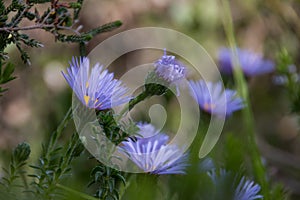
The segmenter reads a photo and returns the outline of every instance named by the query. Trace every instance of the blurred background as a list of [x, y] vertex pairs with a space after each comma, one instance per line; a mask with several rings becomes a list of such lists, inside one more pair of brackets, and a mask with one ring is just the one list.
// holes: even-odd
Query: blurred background
[[[28, 141], [32, 148], [31, 160], [35, 160], [40, 153], [42, 143], [56, 127], [68, 109], [71, 103], [72, 92], [61, 75], [61, 70], [68, 68], [68, 62], [72, 56], [79, 55], [78, 46], [59, 43], [55, 43], [52, 35], [40, 30], [29, 31], [31, 36], [42, 42], [45, 47], [38, 49], [28, 49], [32, 65], [24, 65], [15, 46], [7, 47], [11, 61], [17, 66], [15, 74], [18, 78], [7, 85], [9, 89], [0, 100], [0, 166], [6, 166], [12, 148], [22, 141]], [[87, 45], [88, 52], [108, 37], [122, 31], [138, 27], [153, 26], [170, 28], [186, 34], [200, 43], [217, 63], [217, 54], [220, 47], [228, 46], [222, 22], [222, 12], [218, 1], [204, 0], [129, 0], [90, 0], [85, 2], [80, 17], [79, 23], [83, 25], [84, 31], [114, 20], [120, 20], [124, 23], [120, 28], [108, 33], [101, 34], [90, 41]], [[269, 174], [272, 181], [282, 183], [291, 193], [293, 199], [300, 199], [300, 154], [299, 115], [291, 114], [286, 91], [282, 87], [273, 83], [273, 77], [276, 73], [252, 78], [248, 80], [256, 127], [257, 141]], [[232, 0], [231, 7], [236, 37], [239, 47], [249, 49], [262, 54], [267, 58], [274, 60], [282, 47], [286, 48], [294, 60], [296, 67], [299, 67], [300, 59], [300, 1], [285, 0], [245, 1]], [[138, 63], [140, 56], [134, 55], [125, 55], [112, 64], [113, 70], [117, 77]], [[243, 130], [239, 122], [241, 115], [237, 113], [227, 121], [222, 138], [224, 139], [227, 132], [233, 133], [237, 137], [243, 137]], [[86, 175], [92, 167], [93, 163], [85, 169], [78, 167], [86, 161], [84, 157], [75, 162], [75, 175], [83, 180], [75, 187], [86, 187], [87, 180]], [[62, 140], [67, 140], [74, 130], [73, 126], [69, 125]], [[222, 139], [218, 142], [220, 152], [222, 148]], [[177, 103], [172, 104], [175, 108]]]

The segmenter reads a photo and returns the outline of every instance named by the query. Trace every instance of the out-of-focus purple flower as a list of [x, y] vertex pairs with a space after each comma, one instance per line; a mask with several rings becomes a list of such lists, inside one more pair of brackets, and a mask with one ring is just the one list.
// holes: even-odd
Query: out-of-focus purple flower
[[215, 169], [215, 164], [212, 158], [208, 157], [204, 158], [201, 162], [199, 162], [198, 166], [199, 172], [205, 172], [209, 171], [213, 169]]
[[164, 50], [164, 55], [158, 60], [154, 63], [155, 68], [156, 66], [155, 72], [156, 70], [157, 75], [161, 77], [169, 83], [175, 83], [180, 80], [184, 78], [186, 74], [186, 69], [184, 65], [182, 63], [175, 59], [175, 56], [166, 54], [166, 50]]
[[248, 180], [244, 177], [243, 176], [239, 183], [235, 191], [234, 196], [234, 200], [250, 200], [261, 199], [264, 197], [261, 195], [259, 195], [259, 192], [261, 188], [260, 186], [252, 181]]
[[236, 90], [224, 89], [221, 82], [212, 83], [214, 82], [206, 82], [202, 80], [197, 81], [189, 81], [191, 93], [194, 98], [198, 103], [201, 109], [208, 113], [215, 115], [222, 116], [230, 116], [234, 112], [241, 109], [245, 106], [243, 102], [242, 98], [238, 97]]
[[287, 75], [278, 75], [273, 77], [272, 80], [275, 85], [285, 85], [289, 83], [291, 81], [295, 83], [299, 83], [300, 81], [300, 74], [294, 73], [296, 74], [291, 74], [289, 78], [288, 77]]
[[227, 199], [230, 196], [233, 196], [229, 199], [238, 200], [248, 200], [263, 199], [263, 196], [259, 194], [261, 187], [253, 181], [249, 180], [244, 177], [241, 178], [237, 186], [236, 187], [237, 176], [231, 172], [226, 171], [225, 169], [220, 169], [218, 172], [220, 173], [217, 173], [216, 169], [213, 170], [209, 172], [208, 171], [208, 175], [211, 179], [213, 184], [217, 187], [231, 188], [221, 184], [225, 184], [232, 183], [232, 187], [232, 191], [226, 191], [228, 195]]
[[[251, 51], [237, 48], [237, 54], [240, 65], [242, 70], [245, 75], [249, 77], [263, 74], [272, 72], [275, 68], [275, 64], [272, 61], [264, 59], [263, 58], [262, 56]], [[231, 74], [233, 66], [232, 61], [233, 55], [231, 49], [227, 48], [221, 48], [219, 52], [218, 58], [221, 72], [222, 72], [226, 74]]]
[[275, 85], [286, 85], [290, 83], [290, 82], [297, 83], [300, 81], [300, 74], [297, 73], [297, 69], [295, 65], [290, 65], [282, 72], [281, 70], [281, 72], [279, 71], [281, 75], [277, 75], [273, 76], [272, 80]]
[[207, 171], [207, 175], [211, 178], [211, 182], [212, 181], [214, 185], [218, 185], [218, 181], [221, 179], [223, 179], [227, 177], [229, 177], [232, 175], [226, 171], [227, 170], [221, 168], [218, 172], [214, 167], [214, 169], [208, 172]]
[[288, 81], [288, 80], [287, 76], [283, 75], [277, 75], [272, 77], [272, 82], [276, 85], [285, 85]]
[[93, 109], [102, 110], [114, 107], [127, 102], [131, 99], [130, 97], [125, 95], [128, 89], [121, 85], [121, 81], [113, 79], [113, 73], [109, 73], [108, 70], [103, 70], [103, 67], [98, 63], [90, 70], [90, 63], [88, 57], [82, 57], [78, 59], [73, 57], [69, 68], [67, 68], [67, 73], [61, 72], [66, 80], [75, 93], [79, 100], [86, 106]]
[[[183, 152], [175, 145], [167, 145], [169, 140], [169, 136], [163, 133], [159, 133], [150, 137], [144, 138], [140, 137], [136, 137], [135, 139], [130, 138], [126, 141], [122, 142], [120, 146], [120, 150], [142, 170], [147, 173], [156, 174], [185, 174], [185, 170], [187, 166], [188, 154]], [[147, 135], [147, 133], [140, 133], [140, 135]]]
[[292, 74], [297, 72], [297, 67], [293, 64], [289, 65], [287, 68], [287, 72]]
[[143, 122], [139, 122], [138, 124], [137, 122], [137, 126], [139, 129], [138, 133], [137, 131], [137, 136], [135, 137], [141, 137], [146, 138], [154, 136], [160, 133], [159, 132], [152, 124], [145, 123]]

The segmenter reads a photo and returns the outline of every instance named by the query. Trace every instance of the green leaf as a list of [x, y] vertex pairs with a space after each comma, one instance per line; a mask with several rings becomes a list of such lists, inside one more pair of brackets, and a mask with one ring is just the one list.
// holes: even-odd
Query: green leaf
[[116, 21], [114, 22], [108, 23], [96, 28], [84, 33], [80, 35], [69, 35], [59, 34], [59, 32], [56, 38], [58, 38], [56, 39], [62, 42], [67, 42], [80, 43], [89, 41], [95, 36], [101, 33], [108, 32], [113, 30], [116, 28], [120, 27], [122, 24], [122, 22], [120, 21]]
[[4, 68], [3, 72], [0, 71], [0, 84], [3, 84], [8, 82], [16, 78], [17, 77], [12, 76], [13, 73], [15, 69], [13, 64], [12, 63], [8, 63]]
[[115, 176], [120, 180], [121, 180], [124, 185], [126, 185], [126, 181], [125, 178], [120, 174], [118, 172]]
[[41, 167], [32, 165], [30, 165], [28, 166], [34, 169], [41, 170]]
[[40, 176], [35, 174], [29, 174], [28, 177], [37, 178], [35, 179], [40, 179]]
[[117, 21], [111, 22], [103, 25], [97, 28], [91, 30], [85, 33], [86, 34], [91, 34], [91, 36], [94, 36], [98, 34], [111, 31], [121, 26], [122, 24], [122, 22], [118, 20]]

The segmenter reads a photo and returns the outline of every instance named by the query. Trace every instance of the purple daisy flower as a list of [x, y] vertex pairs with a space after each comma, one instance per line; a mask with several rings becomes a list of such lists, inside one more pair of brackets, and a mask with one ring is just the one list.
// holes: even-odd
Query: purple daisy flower
[[160, 133], [159, 132], [152, 124], [145, 123], [143, 122], [139, 122], [138, 124], [137, 122], [137, 128], [138, 126], [139, 130], [137, 133], [138, 136], [135, 137], [137, 137], [141, 136], [142, 138], [146, 138], [154, 136]]
[[261, 188], [260, 186], [252, 181], [248, 180], [244, 177], [243, 176], [239, 183], [235, 191], [234, 196], [234, 200], [249, 200], [262, 199], [263, 197], [263, 196], [258, 194]]
[[207, 174], [210, 178], [214, 185], [218, 185], [218, 181], [221, 181], [219, 180], [227, 177], [229, 177], [233, 174], [227, 172], [226, 170], [222, 168], [218, 171], [214, 168], [213, 170], [207, 172]]
[[[237, 50], [237, 54], [240, 64], [242, 70], [245, 75], [249, 77], [264, 74], [269, 73], [275, 70], [275, 65], [272, 61], [264, 59], [263, 58], [262, 56], [251, 51], [247, 50], [243, 50], [238, 48]], [[223, 73], [228, 74], [232, 74], [232, 70], [233, 66], [232, 63], [232, 58], [233, 56], [230, 48], [221, 48], [219, 52], [218, 58], [220, 66], [220, 69]]]
[[154, 65], [156, 68], [155, 70], [157, 74], [169, 83], [175, 83], [180, 80], [184, 78], [186, 74], [186, 69], [184, 65], [182, 63], [175, 59], [175, 56], [166, 54], [166, 50], [164, 50], [164, 54], [159, 60], [154, 63]]
[[227, 191], [227, 193], [233, 195], [233, 200], [248, 200], [263, 199], [263, 196], [259, 194], [261, 187], [253, 181], [251, 181], [247, 179], [243, 176], [240, 180], [236, 188], [235, 187], [237, 179], [237, 176], [231, 172], [229, 172], [224, 169], [220, 169], [218, 174], [215, 168], [213, 171], [208, 172], [208, 176], [211, 178], [212, 182], [215, 186], [222, 187], [222, 184], [227, 183], [233, 180], [233, 186], [234, 186], [232, 191]]
[[155, 69], [155, 74], [169, 85], [172, 86], [172, 85], [176, 87], [176, 92], [178, 96], [179, 94], [178, 85], [181, 80], [185, 78], [186, 74], [186, 68], [182, 63], [177, 60], [176, 60], [175, 56], [166, 54], [166, 48], [164, 51], [164, 55], [158, 60], [154, 63]]
[[[136, 137], [136, 139], [129, 138], [128, 141], [122, 142], [120, 146], [120, 150], [142, 170], [145, 172], [153, 174], [185, 174], [185, 169], [188, 165], [187, 162], [188, 158], [188, 154], [183, 152], [175, 145], [167, 145], [170, 136], [160, 133], [146, 138], [140, 137]], [[140, 131], [141, 136], [149, 134], [147, 133], [143, 133]]]
[[215, 115], [222, 116], [230, 116], [234, 112], [243, 108], [244, 104], [242, 98], [238, 97], [236, 90], [224, 89], [221, 82], [214, 83], [210, 82], [206, 83], [204, 80], [200, 80], [198, 81], [189, 81], [191, 93], [194, 98], [198, 103], [201, 109], [208, 113]]
[[128, 102], [131, 98], [125, 95], [128, 89], [122, 86], [121, 85], [121, 81], [113, 79], [113, 73], [109, 73], [108, 70], [103, 70], [103, 66], [100, 66], [98, 62], [90, 71], [90, 63], [88, 57], [82, 57], [78, 59], [73, 57], [69, 68], [67, 68], [67, 73], [61, 72], [66, 80], [75, 93], [79, 100], [86, 106], [93, 109], [102, 110], [114, 107], [122, 104]]

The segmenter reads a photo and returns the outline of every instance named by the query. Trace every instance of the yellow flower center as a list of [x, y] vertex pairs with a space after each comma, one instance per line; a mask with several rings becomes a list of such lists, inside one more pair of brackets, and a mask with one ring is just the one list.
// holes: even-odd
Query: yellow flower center
[[[90, 98], [90, 96], [86, 95], [84, 95], [84, 100], [86, 105], [88, 105], [88, 104], [90, 100], [93, 101], [94, 101], [94, 106], [98, 101], [98, 99], [94, 99], [96, 100]], [[86, 90], [89, 86], [89, 82], [86, 82]]]
[[99, 100], [98, 99], [94, 100], [89, 97], [91, 96], [85, 95], [84, 98], [85, 103], [87, 106], [90, 100], [94, 101], [94, 106]]
[[87, 106], [90, 99], [90, 97], [86, 95], [85, 94], [84, 98], [85, 103]]
[[204, 110], [209, 111], [210, 111], [216, 107], [216, 105], [211, 103], [205, 103], [204, 106]]

